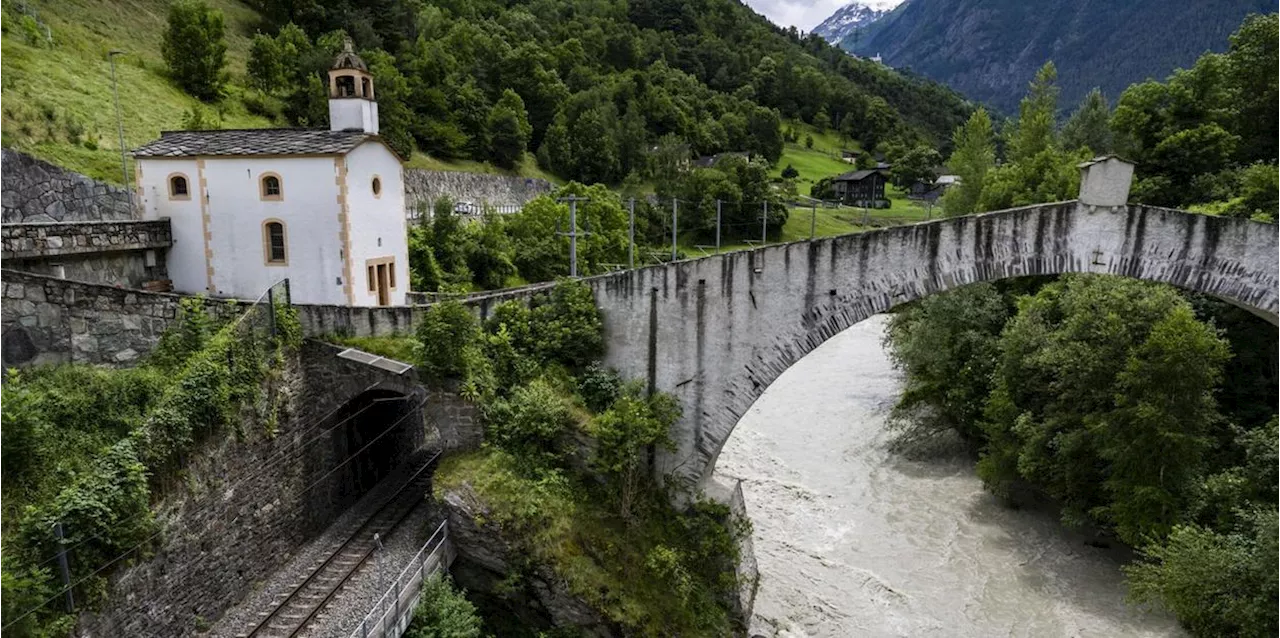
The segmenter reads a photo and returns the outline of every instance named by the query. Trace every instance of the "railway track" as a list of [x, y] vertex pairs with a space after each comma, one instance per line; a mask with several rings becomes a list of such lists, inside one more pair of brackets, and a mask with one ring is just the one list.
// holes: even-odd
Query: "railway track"
[[437, 451], [418, 465], [398, 489], [394, 492], [341, 544], [331, 551], [321, 563], [298, 585], [291, 589], [285, 597], [273, 603], [272, 609], [261, 613], [257, 624], [249, 632], [240, 634], [238, 638], [294, 638], [300, 635], [344, 585], [372, 556], [378, 545], [378, 538], [384, 538], [418, 507], [431, 480], [430, 468], [441, 455]]

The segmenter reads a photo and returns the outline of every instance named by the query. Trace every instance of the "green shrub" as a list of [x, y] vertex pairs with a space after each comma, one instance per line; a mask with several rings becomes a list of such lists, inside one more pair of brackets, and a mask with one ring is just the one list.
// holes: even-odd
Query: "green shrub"
[[183, 298], [179, 303], [178, 313], [174, 323], [163, 335], [149, 357], [148, 362], [166, 370], [174, 370], [186, 362], [191, 355], [205, 347], [209, 339], [217, 329], [218, 323], [208, 311], [205, 299], [202, 296]]
[[140, 415], [160, 398], [170, 380], [160, 371], [144, 368], [114, 370], [89, 366], [61, 365], [42, 369], [36, 368], [24, 370], [20, 375], [23, 385], [42, 394], [39, 410], [44, 418], [64, 429], [105, 432], [118, 437], [126, 434], [138, 424]]
[[35, 409], [36, 399], [28, 389], [18, 385], [17, 370], [10, 370], [9, 382], [0, 387], [0, 478], [11, 483], [23, 477], [33, 460], [32, 454], [36, 451], [38, 431], [41, 427], [42, 415]]
[[182, 125], [183, 130], [217, 130], [222, 128], [221, 120], [216, 112], [212, 110], [199, 105], [195, 105], [184, 114]]
[[493, 370], [496, 388], [514, 388], [535, 377], [539, 367], [536, 360], [517, 347], [513, 331], [506, 323], [500, 323], [493, 332], [486, 335], [483, 351]]
[[604, 351], [603, 331], [601, 319], [590, 287], [579, 281], [563, 281], [553, 288], [549, 295], [538, 295], [531, 304], [529, 333], [537, 356], [544, 362], [559, 362], [574, 368], [580, 368], [601, 357]]
[[1137, 602], [1167, 607], [1196, 636], [1272, 637], [1279, 631], [1276, 604], [1280, 574], [1277, 569], [1280, 559], [1277, 553], [1277, 514], [1273, 504], [1270, 510], [1253, 515], [1252, 523], [1239, 533], [1224, 534], [1195, 525], [1176, 526], [1165, 543], [1154, 543], [1144, 548], [1142, 561], [1124, 568], [1130, 583], [1130, 598]]
[[541, 468], [553, 465], [563, 457], [561, 438], [573, 427], [575, 421], [571, 404], [542, 378], [514, 390], [509, 398], [495, 400], [485, 410], [487, 439], [512, 454], [530, 469]]
[[23, 15], [19, 21], [23, 33], [28, 43], [38, 47], [44, 44], [44, 35], [36, 19], [30, 15]]
[[621, 378], [615, 370], [604, 367], [600, 362], [592, 362], [578, 377], [577, 381], [578, 385], [577, 390], [587, 407], [594, 412], [602, 412], [608, 409], [620, 395], [622, 388]]
[[465, 306], [455, 301], [445, 301], [434, 304], [428, 308], [416, 334], [422, 346], [422, 373], [434, 379], [463, 377], [466, 370], [464, 359], [464, 348], [477, 343], [481, 337], [477, 320]]
[[57, 547], [51, 531], [55, 523], [62, 522], [68, 543], [77, 543], [72, 570], [73, 579], [78, 580], [89, 576], [94, 570], [148, 539], [153, 528], [146, 469], [138, 457], [134, 441], [126, 438], [107, 449], [89, 472], [79, 475], [51, 501], [34, 506], [24, 513], [19, 529], [22, 556], [31, 564], [40, 564], [44, 558], [55, 554]]
[[1240, 170], [1239, 196], [1232, 199], [1227, 207], [1226, 214], [1237, 217], [1250, 217], [1256, 214], [1275, 214], [1280, 203], [1280, 197], [1277, 193], [1280, 188], [1280, 172], [1274, 164], [1254, 164]]
[[608, 482], [622, 520], [631, 523], [634, 508], [643, 491], [651, 487], [651, 477], [647, 462], [649, 449], [655, 446], [674, 450], [668, 432], [681, 415], [678, 402], [670, 395], [658, 394], [646, 399], [640, 386], [634, 384], [612, 403], [611, 407], [593, 420], [589, 431], [598, 443], [592, 462], [594, 467]]
[[414, 614], [413, 619], [405, 634], [409, 638], [481, 638], [481, 621], [474, 606], [446, 580], [436, 573], [423, 582], [422, 595]]
[[[14, 566], [15, 560], [10, 553], [6, 553], [0, 575], [0, 599], [3, 609], [2, 616], [6, 625], [5, 631], [7, 635], [47, 638], [60, 638], [71, 634], [76, 618], [61, 611], [61, 606], [45, 604], [50, 599], [58, 599], [61, 589], [54, 578], [50, 567], [32, 567], [28, 565]], [[19, 617], [34, 609], [34, 613]]]

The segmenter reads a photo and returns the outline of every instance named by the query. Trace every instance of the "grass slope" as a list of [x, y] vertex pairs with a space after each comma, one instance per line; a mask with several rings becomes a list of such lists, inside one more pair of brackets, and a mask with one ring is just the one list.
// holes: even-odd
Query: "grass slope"
[[[785, 143], [782, 155], [772, 171], [773, 177], [780, 177], [786, 166], [791, 165], [800, 173], [796, 181], [798, 193], [807, 197], [813, 184], [823, 178], [855, 170], [855, 166], [840, 159], [842, 150], [862, 150], [860, 145], [857, 141], [848, 142], [842, 141], [837, 133], [829, 129], [820, 133], [811, 126], [802, 122], [788, 121], [783, 125], [784, 130], [793, 129], [798, 133], [797, 143]], [[814, 142], [812, 148], [806, 147], [804, 143], [807, 136], [812, 136]]]
[[[169, 81], [161, 54], [161, 42], [166, 24], [167, 0], [48, 0], [37, 4], [5, 1], [3, 5], [2, 74], [3, 112], [1, 129], [3, 145], [108, 182], [120, 183], [119, 149], [108, 50], [123, 50], [125, 54], [115, 59], [126, 147], [133, 148], [158, 137], [161, 130], [180, 129], [186, 112], [200, 103]], [[243, 76], [251, 37], [259, 20], [258, 13], [236, 0], [210, 0], [210, 4], [224, 13], [227, 27], [228, 69], [232, 76]], [[265, 118], [248, 113], [240, 99], [238, 86], [230, 85], [228, 96], [212, 108], [220, 112], [223, 128], [255, 128], [275, 125]]]

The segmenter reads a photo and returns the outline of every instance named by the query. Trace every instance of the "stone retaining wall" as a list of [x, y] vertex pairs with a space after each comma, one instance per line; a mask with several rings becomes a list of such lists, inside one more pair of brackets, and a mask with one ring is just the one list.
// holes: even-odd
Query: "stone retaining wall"
[[122, 221], [136, 218], [127, 189], [97, 181], [81, 174], [69, 171], [19, 152], [3, 149], [0, 153], [0, 220], [5, 223], [79, 221]]
[[[4, 367], [69, 362], [114, 365], [131, 364], [152, 350], [165, 330], [175, 320], [182, 295], [144, 292], [5, 269], [1, 272], [4, 296], [0, 309], [0, 345]], [[208, 307], [216, 313], [239, 312], [248, 303], [207, 300]]]
[[0, 225], [0, 259], [24, 259], [79, 254], [168, 248], [172, 243], [172, 234], [169, 219], [147, 221], [8, 223]]
[[419, 208], [419, 203], [427, 205], [445, 196], [455, 201], [469, 201], [479, 205], [506, 206], [521, 205], [543, 194], [551, 192], [554, 187], [548, 180], [504, 175], [446, 171], [433, 171], [418, 169], [407, 169], [404, 173], [406, 206], [411, 209]]

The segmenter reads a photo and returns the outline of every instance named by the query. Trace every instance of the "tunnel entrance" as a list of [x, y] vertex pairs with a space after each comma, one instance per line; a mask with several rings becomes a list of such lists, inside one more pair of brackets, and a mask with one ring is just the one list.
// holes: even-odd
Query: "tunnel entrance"
[[313, 476], [328, 474], [312, 499], [312, 522], [325, 525], [354, 504], [396, 470], [417, 455], [425, 442], [424, 422], [419, 398], [388, 390], [370, 390], [354, 398], [326, 420], [328, 444], [319, 446], [323, 450], [313, 467]]

